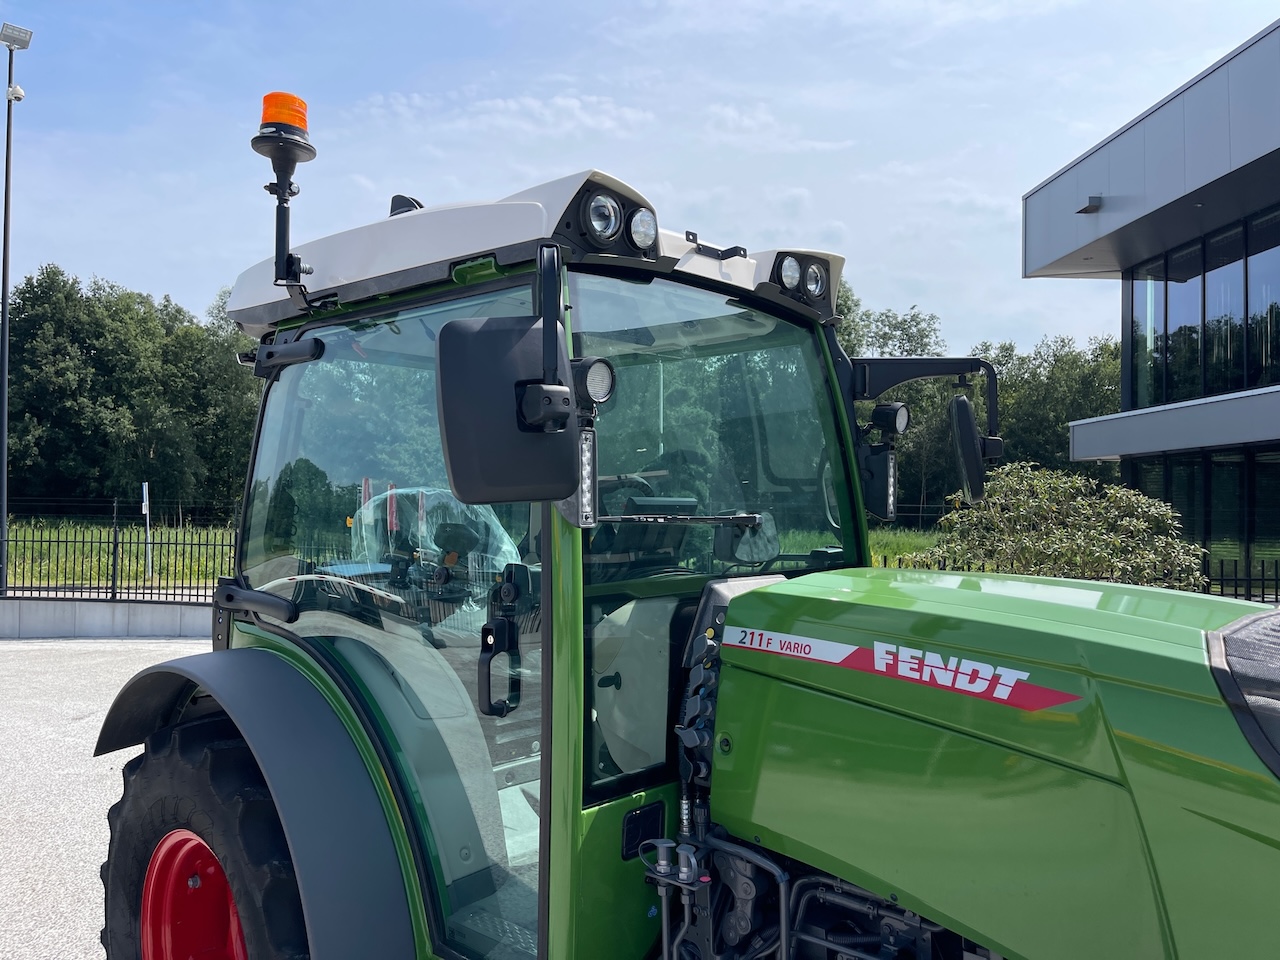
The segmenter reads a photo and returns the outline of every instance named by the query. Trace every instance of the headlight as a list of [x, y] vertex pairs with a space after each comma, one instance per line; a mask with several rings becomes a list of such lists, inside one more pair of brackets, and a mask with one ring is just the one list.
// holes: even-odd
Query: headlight
[[909, 409], [905, 403], [897, 402], [877, 404], [872, 413], [870, 422], [884, 433], [900, 435], [905, 434], [910, 422]]
[[605, 193], [595, 193], [589, 199], [587, 205], [587, 218], [589, 226], [596, 240], [603, 243], [608, 243], [615, 239], [621, 231], [622, 223], [622, 211], [619, 202], [612, 195]]
[[795, 290], [800, 281], [801, 271], [799, 262], [795, 257], [789, 256], [782, 259], [779, 269], [779, 278], [783, 287], [788, 290]]
[[584, 396], [597, 404], [606, 402], [613, 394], [616, 383], [616, 376], [612, 365], [607, 359], [589, 357], [572, 360], [575, 386], [580, 397]]
[[808, 295], [814, 299], [819, 299], [825, 294], [827, 287], [827, 281], [826, 272], [820, 264], [812, 263], [805, 269], [805, 289]]
[[630, 226], [630, 236], [633, 244], [640, 250], [648, 250], [655, 244], [658, 234], [658, 229], [655, 214], [647, 208], [641, 208], [631, 217]]

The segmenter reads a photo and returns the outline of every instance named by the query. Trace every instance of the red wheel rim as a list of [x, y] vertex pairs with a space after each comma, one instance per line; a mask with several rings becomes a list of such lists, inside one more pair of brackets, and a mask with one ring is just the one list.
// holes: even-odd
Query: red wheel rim
[[201, 838], [190, 830], [180, 829], [170, 832], [160, 840], [150, 858], [143, 887], [141, 918], [141, 960], [248, 960], [240, 922], [227, 878], [217, 857]]

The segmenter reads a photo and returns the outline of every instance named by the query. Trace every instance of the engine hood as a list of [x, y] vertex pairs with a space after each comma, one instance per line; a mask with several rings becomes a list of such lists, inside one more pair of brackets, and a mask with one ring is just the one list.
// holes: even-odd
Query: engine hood
[[1109, 691], [1137, 690], [1221, 704], [1207, 661], [1205, 634], [1266, 606], [1167, 590], [1095, 582], [985, 574], [863, 568], [810, 574], [736, 597], [728, 609], [723, 646], [724, 666], [769, 675], [1004, 742], [1107, 776], [1119, 776], [1103, 705]]

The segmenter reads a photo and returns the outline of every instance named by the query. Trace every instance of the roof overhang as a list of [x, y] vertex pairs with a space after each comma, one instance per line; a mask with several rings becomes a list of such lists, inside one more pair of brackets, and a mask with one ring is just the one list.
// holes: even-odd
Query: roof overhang
[[1241, 393], [1208, 397], [1069, 423], [1070, 455], [1073, 461], [1110, 460], [1188, 450], [1280, 442], [1280, 385]]
[[1280, 201], [1280, 24], [1278, 20], [1023, 196], [1023, 275], [1027, 277], [1118, 277], [1125, 270]]

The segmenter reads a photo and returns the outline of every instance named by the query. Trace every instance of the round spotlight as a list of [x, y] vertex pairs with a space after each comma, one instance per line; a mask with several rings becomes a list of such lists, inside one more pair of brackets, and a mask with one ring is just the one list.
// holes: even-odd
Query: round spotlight
[[808, 295], [815, 299], [820, 299], [827, 291], [827, 281], [826, 272], [820, 264], [810, 263], [805, 271], [805, 289]]
[[906, 403], [896, 402], [877, 404], [871, 413], [871, 423], [884, 433], [899, 435], [904, 434], [910, 425], [910, 413]]
[[787, 256], [782, 259], [779, 269], [779, 278], [784, 288], [788, 290], [795, 290], [800, 282], [801, 272], [799, 261], [795, 257]]
[[581, 396], [587, 397], [594, 403], [603, 403], [610, 399], [616, 386], [616, 376], [613, 366], [607, 359], [589, 357], [573, 361], [575, 385]]
[[588, 225], [596, 240], [606, 243], [613, 241], [620, 233], [622, 226], [622, 211], [619, 202], [612, 195], [605, 193], [596, 193], [589, 198], [586, 208]]
[[656, 218], [653, 212], [647, 208], [640, 208], [632, 217], [630, 223], [630, 235], [632, 243], [640, 250], [648, 250], [655, 244], [658, 234]]

